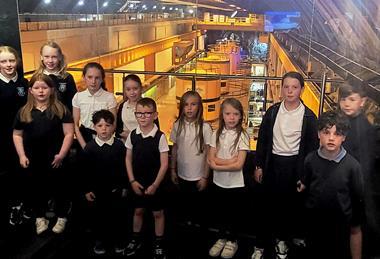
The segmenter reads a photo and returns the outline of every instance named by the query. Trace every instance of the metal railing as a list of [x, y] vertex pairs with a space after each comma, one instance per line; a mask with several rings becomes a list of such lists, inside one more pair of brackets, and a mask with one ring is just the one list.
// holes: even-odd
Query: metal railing
[[[195, 91], [197, 79], [202, 79], [209, 78], [207, 79], [230, 80], [240, 80], [242, 79], [256, 81], [262, 81], [266, 82], [264, 85], [264, 93], [267, 93], [267, 81], [281, 81], [283, 77], [265, 76], [254, 76], [237, 74], [233, 75], [223, 74], [203, 74], [195, 73], [173, 72], [142, 71], [132, 70], [127, 70], [107, 69], [104, 71], [108, 74], [120, 74], [124, 77], [129, 74], [151, 75], [160, 76], [166, 76], [183, 77], [190, 78], [192, 82], [192, 90]], [[304, 78], [305, 82], [309, 82], [314, 84], [318, 84], [322, 87], [318, 88], [319, 90], [319, 113], [323, 113], [326, 98], [325, 91], [327, 83], [343, 83], [343, 80], [328, 79], [325, 72], [320, 79], [314, 78]], [[82, 71], [82, 68], [68, 68], [68, 71]], [[266, 103], [268, 102], [266, 94], [264, 96], [264, 112], [266, 109]], [[118, 95], [123, 95], [123, 92], [117, 92]], [[145, 89], [145, 90], [149, 90], [149, 86]]]
[[188, 20], [195, 19], [190, 15], [182, 16], [175, 14], [165, 15], [158, 13], [146, 13], [142, 14], [132, 13], [126, 13], [124, 14], [52, 14], [20, 14], [20, 30], [23, 31], [51, 30], [60, 29], [79, 28], [88, 27], [109, 26], [145, 23], [164, 21], [183, 20]]

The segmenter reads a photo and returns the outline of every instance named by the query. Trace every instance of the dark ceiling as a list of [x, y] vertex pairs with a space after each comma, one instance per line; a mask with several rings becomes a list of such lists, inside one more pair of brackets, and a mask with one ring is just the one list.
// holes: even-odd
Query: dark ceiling
[[[263, 0], [259, 1], [255, 0], [198, 0], [184, 1], [168, 0], [164, 1], [152, 0], [143, 0], [139, 1], [131, 0], [82, 0], [84, 5], [79, 5], [80, 0], [68, 0], [64, 1], [60, 0], [18, 0], [20, 13], [94, 13], [98, 10], [103, 13], [111, 13], [116, 12], [125, 5], [129, 6], [131, 4], [136, 7], [146, 5], [148, 12], [155, 5], [159, 6], [164, 5], [169, 5], [184, 6], [185, 4], [198, 5], [207, 9], [207, 6], [224, 9], [233, 9], [228, 5], [234, 5], [241, 8], [240, 10], [246, 9], [248, 12], [263, 13], [266, 11], [291, 10], [300, 10], [298, 2], [301, 4], [311, 0]], [[105, 2], [107, 2], [107, 6], [103, 6]]]

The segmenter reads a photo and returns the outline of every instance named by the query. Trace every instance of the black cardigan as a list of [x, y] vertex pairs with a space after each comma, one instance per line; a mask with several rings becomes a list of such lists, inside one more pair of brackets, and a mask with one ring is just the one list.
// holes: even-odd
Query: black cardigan
[[[256, 151], [256, 159], [255, 157], [256, 166], [263, 168], [263, 175], [265, 175], [266, 170], [268, 167], [272, 153], [273, 143], [273, 130], [275, 122], [281, 103], [276, 103], [269, 108], [265, 114], [262, 121], [259, 132]], [[319, 145], [317, 125], [317, 119], [314, 113], [305, 105], [305, 112], [303, 118], [301, 138], [298, 157], [297, 162], [297, 171], [299, 178], [303, 173], [303, 166], [304, 160], [307, 154], [314, 150], [318, 149]]]

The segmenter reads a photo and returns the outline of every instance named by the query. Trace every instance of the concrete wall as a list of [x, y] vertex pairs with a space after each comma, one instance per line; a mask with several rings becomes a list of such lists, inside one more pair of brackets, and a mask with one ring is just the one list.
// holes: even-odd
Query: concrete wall
[[35, 70], [39, 65], [40, 56], [39, 51], [42, 44], [49, 40], [54, 40], [61, 46], [68, 62], [73, 62], [79, 60], [93, 57], [143, 43], [151, 42], [160, 39], [191, 31], [193, 20], [180, 20], [176, 21], [168, 21], [140, 24], [133, 24], [104, 27], [82, 28], [65, 29], [61, 30], [27, 31], [21, 33], [22, 48], [24, 71], [30, 71]]

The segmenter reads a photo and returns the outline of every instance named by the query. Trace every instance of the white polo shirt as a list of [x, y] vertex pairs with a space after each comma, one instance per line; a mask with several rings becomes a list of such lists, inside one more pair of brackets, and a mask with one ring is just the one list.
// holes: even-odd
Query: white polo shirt
[[[237, 136], [236, 130], [231, 130], [223, 129], [223, 130], [219, 138], [219, 149], [217, 150], [216, 157], [223, 159], [230, 159], [240, 151], [242, 150], [249, 151], [249, 137], [245, 134], [241, 134], [239, 141], [235, 149], [231, 151], [229, 147], [232, 147]], [[225, 188], [233, 188], [244, 187], [243, 169], [236, 171], [222, 171], [214, 170], [213, 179], [213, 183], [220, 187]], [[216, 131], [212, 134], [211, 142], [210, 146], [216, 148]]]
[[278, 113], [275, 122], [273, 130], [273, 146], [272, 153], [283, 156], [290, 156], [299, 154], [299, 149], [301, 137], [302, 130], [303, 118], [305, 111], [305, 107], [302, 103], [294, 110], [288, 111], [285, 106], [283, 101], [280, 105]]
[[[169, 147], [166, 139], [165, 134], [162, 134], [160, 138], [159, 145], [159, 149], [160, 153], [167, 152], [169, 151]], [[156, 134], [158, 130], [158, 128], [156, 124], [154, 124], [154, 126], [152, 130], [146, 135], [142, 132], [139, 126], [136, 129], [136, 134], [141, 134], [143, 138], [152, 137], [154, 137]], [[129, 134], [126, 141], [125, 145], [127, 149], [133, 150], [133, 146], [131, 140], [131, 134]], [[149, 161], [146, 162], [149, 163]]]
[[113, 93], [108, 92], [101, 88], [97, 92], [92, 95], [87, 89], [81, 92], [77, 92], [74, 96], [72, 102], [73, 107], [80, 108], [80, 124], [87, 128], [94, 129], [92, 121], [91, 122], [93, 113], [102, 109], [109, 110], [116, 107], [117, 103]]
[[138, 123], [134, 114], [136, 107], [129, 104], [129, 100], [124, 103], [121, 113], [121, 116], [123, 124], [123, 129], [124, 131], [128, 130], [131, 131], [137, 128], [138, 127]]
[[[188, 122], [184, 119], [184, 127], [181, 132], [180, 136], [177, 137], [178, 127], [178, 121], [174, 124], [170, 135], [170, 139], [172, 142], [177, 144], [177, 162], [178, 176], [183, 179], [189, 181], [199, 181], [204, 174], [204, 170], [206, 161], [207, 151], [205, 150], [201, 153], [199, 153], [198, 148], [199, 146], [196, 140], [196, 136], [198, 135], [198, 129], [196, 127], [194, 122]], [[203, 123], [203, 136], [205, 145], [210, 145], [212, 130], [208, 123]]]

